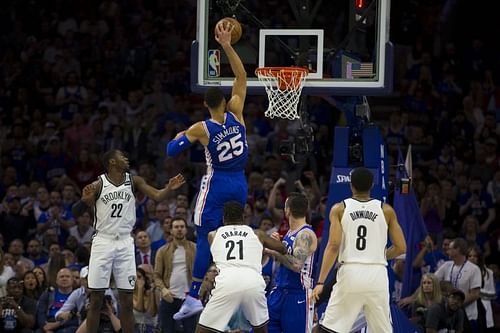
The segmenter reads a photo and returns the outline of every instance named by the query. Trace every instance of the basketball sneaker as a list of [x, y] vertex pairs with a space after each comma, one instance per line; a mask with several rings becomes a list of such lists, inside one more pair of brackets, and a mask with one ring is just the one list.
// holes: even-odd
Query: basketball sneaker
[[178, 312], [173, 315], [173, 319], [176, 320], [181, 320], [195, 315], [203, 311], [203, 306], [200, 300], [188, 295], [184, 301], [181, 307]]

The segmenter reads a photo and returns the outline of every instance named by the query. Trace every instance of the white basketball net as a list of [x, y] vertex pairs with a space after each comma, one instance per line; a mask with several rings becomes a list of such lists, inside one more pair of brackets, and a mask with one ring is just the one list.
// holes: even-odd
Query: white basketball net
[[268, 108], [265, 112], [265, 116], [271, 118], [275, 117], [292, 120], [300, 118], [297, 111], [301, 93], [303, 87], [308, 73], [308, 69], [296, 67], [286, 67], [282, 68], [270, 67], [265, 67], [256, 69], [256, 74], [259, 80], [264, 86], [268, 96], [269, 102]]

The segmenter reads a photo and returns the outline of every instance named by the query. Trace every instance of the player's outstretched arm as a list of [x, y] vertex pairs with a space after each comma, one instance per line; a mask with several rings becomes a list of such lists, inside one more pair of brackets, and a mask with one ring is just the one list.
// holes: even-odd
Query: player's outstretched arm
[[386, 259], [389, 260], [393, 259], [402, 254], [406, 253], [406, 242], [401, 228], [398, 222], [396, 214], [393, 208], [389, 205], [384, 203], [383, 208], [384, 213], [386, 220], [388, 224], [389, 237], [392, 243], [391, 247], [387, 249], [386, 254]]
[[80, 200], [75, 203], [72, 207], [72, 212], [74, 217], [77, 218], [85, 212], [90, 209], [90, 208], [95, 202], [97, 198], [97, 194], [100, 190], [102, 186], [101, 180], [97, 180], [92, 183], [85, 186], [82, 191], [82, 196]]
[[146, 183], [146, 182], [142, 177], [138, 176], [133, 176], [134, 186], [150, 198], [158, 202], [163, 200], [167, 198], [168, 193], [181, 187], [185, 182], [184, 178], [180, 173], [174, 177], [172, 177], [164, 188], [160, 190], [153, 187]]
[[314, 302], [318, 300], [323, 290], [323, 286], [327, 277], [333, 266], [338, 256], [342, 238], [342, 229], [340, 221], [343, 214], [344, 207], [342, 203], [337, 203], [332, 207], [329, 215], [330, 225], [329, 236], [327, 245], [324, 251], [320, 272], [318, 279], [317, 286], [315, 287], [311, 296], [311, 301]]
[[293, 255], [289, 254], [283, 254], [273, 253], [276, 259], [277, 260], [291, 270], [295, 272], [300, 272], [303, 267], [305, 262], [309, 256], [315, 252], [317, 245], [317, 240], [316, 236], [313, 231], [306, 229], [298, 233], [294, 242]]
[[243, 63], [231, 44], [231, 33], [235, 26], [228, 24], [225, 27], [223, 24], [219, 24], [216, 29], [215, 39], [223, 48], [228, 58], [232, 70], [235, 77], [232, 90], [232, 95], [227, 105], [227, 109], [235, 114], [243, 124], [243, 109], [246, 96], [247, 80], [247, 75]]
[[204, 129], [202, 122], [197, 122], [184, 131], [179, 132], [172, 140], [168, 143], [166, 148], [167, 156], [174, 157], [191, 147], [193, 143], [199, 141], [206, 146], [208, 139]]
[[287, 252], [286, 248], [282, 242], [273, 238], [269, 237], [264, 231], [257, 229], [253, 230], [265, 248], [270, 249], [279, 253], [280, 254], [284, 254]]

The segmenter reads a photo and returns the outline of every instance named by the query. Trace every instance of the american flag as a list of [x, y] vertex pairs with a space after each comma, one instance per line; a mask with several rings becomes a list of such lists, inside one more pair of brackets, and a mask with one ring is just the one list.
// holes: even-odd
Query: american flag
[[[348, 78], [370, 78], [374, 76], [373, 69], [373, 63], [365, 62], [363, 63], [348, 63]], [[349, 75], [349, 71], [350, 73], [352, 75]]]

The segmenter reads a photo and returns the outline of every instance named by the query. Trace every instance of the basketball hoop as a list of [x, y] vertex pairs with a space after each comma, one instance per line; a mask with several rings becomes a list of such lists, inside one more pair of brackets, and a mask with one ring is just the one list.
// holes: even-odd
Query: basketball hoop
[[259, 80], [264, 86], [268, 95], [269, 103], [268, 109], [265, 112], [265, 116], [270, 118], [279, 117], [279, 118], [292, 120], [300, 118], [297, 111], [298, 106], [302, 89], [305, 83], [306, 77], [309, 72], [306, 68], [298, 67], [258, 67], [255, 72]]

